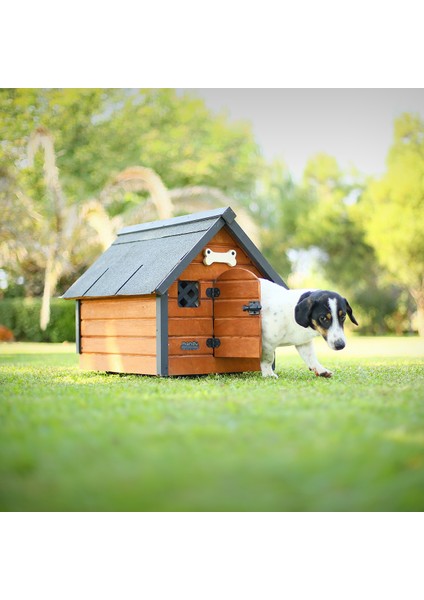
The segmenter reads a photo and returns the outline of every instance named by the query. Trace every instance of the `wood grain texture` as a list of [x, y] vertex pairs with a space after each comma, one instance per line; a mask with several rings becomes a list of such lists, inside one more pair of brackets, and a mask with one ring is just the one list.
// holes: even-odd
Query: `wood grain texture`
[[253, 270], [249, 268], [239, 267], [228, 268], [224, 273], [219, 276], [219, 282], [234, 281], [248, 281], [257, 282], [258, 286], [257, 277]]
[[221, 294], [228, 298], [235, 299], [246, 299], [246, 297], [250, 297], [254, 299], [258, 292], [257, 280], [251, 281], [247, 280], [243, 281], [238, 280], [230, 281], [221, 281], [220, 279], [219, 283], [214, 284], [219, 288]]
[[260, 371], [260, 363], [259, 359], [227, 358], [217, 358], [213, 356], [200, 356], [195, 359], [188, 356], [171, 356], [169, 359], [169, 374], [174, 376], [181, 375], [199, 375], [213, 373], [224, 373], [256, 371]]
[[81, 299], [81, 319], [108, 319], [145, 318], [156, 318], [156, 296], [152, 295], [146, 296], [123, 298], [125, 297], [100, 299]]
[[215, 263], [209, 266], [197, 263], [191, 263], [182, 273], [179, 278], [181, 280], [192, 280], [197, 281], [201, 280], [206, 281], [212, 281], [220, 275], [227, 270], [231, 268], [226, 265], [218, 263]]
[[168, 325], [169, 331], [168, 329], [169, 336], [185, 336], [189, 335], [194, 336], [206, 336], [211, 337], [213, 333], [213, 321], [212, 317], [207, 318], [194, 318], [190, 317], [184, 318], [174, 318], [169, 319]]
[[[182, 273], [179, 278], [181, 280], [206, 281], [212, 281], [216, 279], [225, 272], [235, 269], [236, 267], [230, 267], [227, 265], [219, 263], [214, 263], [209, 266], [204, 265], [201, 263], [191, 263]], [[258, 277], [262, 276], [258, 270], [252, 265], [243, 265], [244, 268]]]
[[182, 307], [178, 306], [177, 299], [170, 299], [168, 305], [168, 314], [170, 318], [175, 317], [189, 318], [190, 317], [194, 318], [205, 317], [212, 317], [213, 313], [213, 308], [212, 299], [207, 299], [201, 300], [198, 307]]
[[82, 348], [82, 353], [120, 354], [137, 355], [145, 356], [148, 355], [152, 356], [156, 355], [156, 337], [147, 338], [135, 337], [83, 337], [81, 342]]
[[213, 237], [210, 243], [213, 243], [227, 245], [231, 245], [233, 246], [238, 244], [230, 234], [227, 229], [223, 228]]
[[230, 318], [220, 318], [215, 321], [214, 326], [214, 335], [220, 338], [224, 336], [235, 336], [239, 335], [246, 336], [261, 336], [261, 323], [259, 318], [244, 319], [241, 323], [238, 319]]
[[223, 336], [219, 337], [220, 341], [220, 346], [214, 350], [215, 357], [226, 358], [259, 358], [261, 355], [261, 339], [257, 336], [245, 337], [237, 335], [239, 336]]
[[117, 373], [127, 373], [153, 375], [157, 374], [156, 360], [156, 356], [143, 356], [115, 354], [80, 354], [80, 368], [84, 370], [97, 371], [107, 371]]
[[156, 319], [152, 318], [144, 319], [105, 319], [83, 320], [81, 323], [81, 331], [83, 336], [90, 336], [135, 337], [154, 337], [156, 334]]

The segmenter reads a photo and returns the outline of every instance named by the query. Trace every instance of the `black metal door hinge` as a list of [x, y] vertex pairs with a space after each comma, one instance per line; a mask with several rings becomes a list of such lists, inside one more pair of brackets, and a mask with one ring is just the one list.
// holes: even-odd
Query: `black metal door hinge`
[[221, 343], [219, 338], [218, 338], [212, 337], [214, 338], [208, 338], [206, 342], [207, 347], [212, 348], [217, 348], [219, 347]]
[[262, 308], [262, 307], [259, 301], [252, 301], [247, 305], [243, 305], [243, 311], [247, 311], [250, 315], [259, 315]]
[[211, 287], [206, 289], [206, 293], [207, 297], [212, 298], [216, 298], [220, 296], [220, 289], [216, 287]]

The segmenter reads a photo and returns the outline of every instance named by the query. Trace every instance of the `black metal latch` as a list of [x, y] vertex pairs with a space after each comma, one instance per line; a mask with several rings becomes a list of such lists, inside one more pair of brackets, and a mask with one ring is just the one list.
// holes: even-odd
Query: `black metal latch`
[[208, 338], [206, 342], [207, 347], [212, 348], [217, 348], [219, 347], [221, 343], [219, 338], [218, 338], [212, 337], [214, 338]]
[[206, 293], [207, 297], [212, 298], [216, 298], [220, 296], [220, 289], [216, 287], [211, 287], [206, 289]]
[[252, 301], [247, 305], [243, 305], [243, 311], [247, 311], [250, 315], [259, 315], [262, 308], [262, 307], [259, 301]]

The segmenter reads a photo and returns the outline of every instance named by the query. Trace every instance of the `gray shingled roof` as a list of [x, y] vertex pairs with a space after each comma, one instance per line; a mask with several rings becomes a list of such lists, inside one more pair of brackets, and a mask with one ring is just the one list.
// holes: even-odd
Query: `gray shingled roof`
[[234, 220], [236, 215], [230, 207], [185, 216], [127, 227], [121, 230], [112, 246], [63, 294], [62, 298], [71, 299], [86, 297], [141, 295], [154, 293], [163, 294], [178, 277], [200, 251], [222, 227], [227, 226], [230, 232], [264, 276], [286, 287], [283, 281], [261, 254], [248, 237]]

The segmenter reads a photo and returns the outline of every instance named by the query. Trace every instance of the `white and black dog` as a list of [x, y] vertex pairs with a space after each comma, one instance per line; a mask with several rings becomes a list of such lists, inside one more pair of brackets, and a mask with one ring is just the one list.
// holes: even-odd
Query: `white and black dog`
[[264, 279], [260, 279], [261, 288], [262, 320], [262, 346], [261, 369], [263, 377], [277, 377], [272, 366], [275, 350], [279, 346], [294, 345], [309, 369], [318, 376], [331, 377], [333, 373], [321, 365], [316, 356], [312, 341], [314, 337], [321, 335], [327, 342], [330, 348], [334, 350], [340, 350], [345, 347], [346, 341], [343, 326], [347, 315], [354, 324], [358, 325], [348, 301], [335, 292], [318, 290], [287, 290], [281, 286]]

